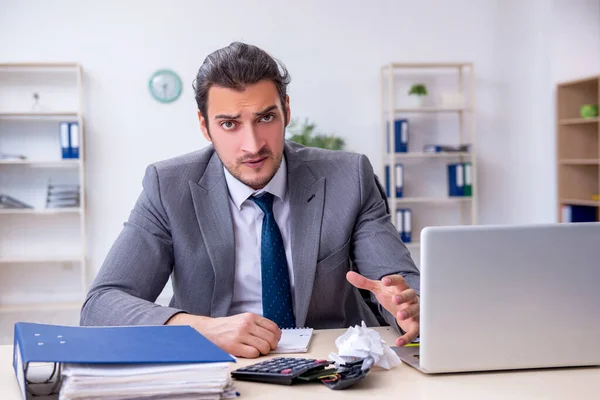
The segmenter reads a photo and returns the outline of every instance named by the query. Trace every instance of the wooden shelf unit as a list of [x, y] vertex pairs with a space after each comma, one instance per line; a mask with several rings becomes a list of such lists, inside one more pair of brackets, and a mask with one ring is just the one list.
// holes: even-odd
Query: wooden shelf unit
[[558, 221], [562, 222], [562, 207], [569, 205], [600, 207], [600, 202], [593, 196], [600, 194], [600, 117], [582, 118], [580, 114], [580, 107], [585, 104], [600, 104], [600, 75], [559, 83], [556, 88], [557, 160], [557, 196], [558, 200], [557, 209]]

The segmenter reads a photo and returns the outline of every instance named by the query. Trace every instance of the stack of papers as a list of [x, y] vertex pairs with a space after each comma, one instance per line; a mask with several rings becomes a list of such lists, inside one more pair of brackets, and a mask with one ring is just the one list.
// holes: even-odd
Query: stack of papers
[[[236, 397], [230, 374], [229, 365], [237, 360], [189, 326], [134, 326], [112, 327], [81, 327], [39, 324], [18, 321], [15, 325], [14, 367], [23, 399], [29, 399], [28, 392], [59, 394], [59, 399], [102, 399], [107, 400], [128, 399], [216, 399]], [[37, 365], [54, 366], [44, 375], [41, 370], [29, 367]], [[55, 383], [48, 390], [47, 383]]]
[[206, 364], [179, 364], [119, 365], [69, 364], [64, 365], [62, 373], [63, 380], [59, 396], [59, 400], [100, 399], [106, 400], [129, 399], [210, 399], [235, 398], [236, 394], [230, 375], [229, 363], [208, 363]]

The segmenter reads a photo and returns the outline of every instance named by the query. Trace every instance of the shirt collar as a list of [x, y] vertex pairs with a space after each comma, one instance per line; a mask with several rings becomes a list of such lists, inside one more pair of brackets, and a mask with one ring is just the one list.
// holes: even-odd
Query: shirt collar
[[236, 207], [241, 210], [242, 205], [250, 196], [260, 194], [264, 192], [268, 192], [279, 198], [280, 200], [285, 201], [285, 197], [287, 185], [287, 169], [285, 156], [282, 156], [281, 164], [276, 173], [263, 189], [256, 190], [246, 185], [233, 176], [225, 167], [223, 167], [227, 185], [231, 199]]

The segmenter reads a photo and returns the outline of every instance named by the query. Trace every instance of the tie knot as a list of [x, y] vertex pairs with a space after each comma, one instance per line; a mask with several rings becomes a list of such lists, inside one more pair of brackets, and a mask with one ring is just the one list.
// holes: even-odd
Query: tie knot
[[250, 198], [254, 203], [258, 205], [258, 207], [262, 210], [265, 215], [269, 214], [273, 212], [273, 201], [274, 197], [272, 193], [265, 192], [264, 194], [258, 197], [252, 196]]

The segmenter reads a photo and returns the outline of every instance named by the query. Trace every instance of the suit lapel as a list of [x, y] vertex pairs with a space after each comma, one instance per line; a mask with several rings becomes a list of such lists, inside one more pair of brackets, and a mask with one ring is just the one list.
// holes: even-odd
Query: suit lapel
[[290, 207], [290, 225], [293, 267], [294, 273], [294, 292], [296, 324], [299, 328], [305, 324], [313, 287], [318, 254], [325, 193], [325, 178], [316, 178], [305, 163], [299, 157], [293, 149], [286, 145], [286, 159], [288, 166], [288, 184]]
[[222, 165], [215, 152], [211, 158], [203, 175], [198, 183], [189, 182], [191, 193], [196, 215], [200, 228], [214, 272], [215, 280], [211, 306], [211, 317], [222, 317], [227, 315], [232, 300], [235, 272], [235, 248], [233, 222], [229, 202], [223, 199], [228, 199], [229, 195]]

